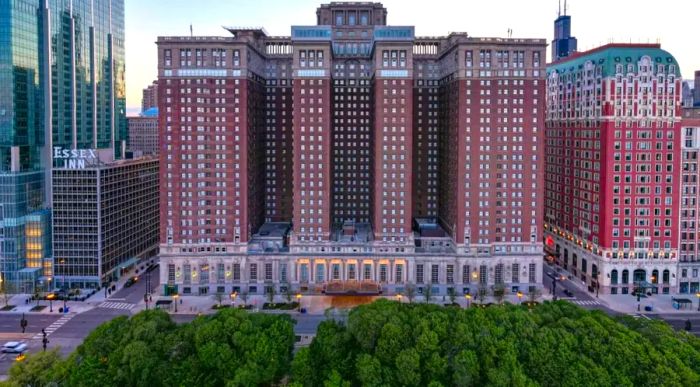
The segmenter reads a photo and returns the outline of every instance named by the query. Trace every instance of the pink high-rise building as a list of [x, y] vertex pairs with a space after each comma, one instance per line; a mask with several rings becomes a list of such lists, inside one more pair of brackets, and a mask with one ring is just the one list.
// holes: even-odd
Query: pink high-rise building
[[545, 245], [552, 257], [576, 278], [586, 283], [590, 289], [612, 294], [632, 294], [637, 290], [647, 293], [670, 293], [677, 287], [678, 241], [678, 219], [681, 182], [681, 83], [680, 70], [674, 57], [656, 44], [610, 44], [589, 51], [577, 53], [548, 66], [547, 89], [545, 204]]

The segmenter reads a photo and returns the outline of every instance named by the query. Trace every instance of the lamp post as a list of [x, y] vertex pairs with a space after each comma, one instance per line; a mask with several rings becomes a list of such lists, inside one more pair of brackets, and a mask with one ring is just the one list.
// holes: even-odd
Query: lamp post
[[230, 294], [231, 302], [231, 306], [234, 307], [235, 305], [235, 301], [237, 297], [237, 292], [233, 291]]
[[47, 295], [47, 299], [49, 300], [50, 304], [50, 312], [52, 313], [53, 311], [52, 306], [52, 302], [55, 297], [55, 294], [53, 293], [49, 293], [51, 294]]
[[301, 312], [301, 300], [302, 296], [301, 293], [297, 293], [296, 296], [295, 295], [298, 305], [298, 311]]
[[466, 293], [468, 294], [465, 294], [465, 298], [467, 303], [467, 308], [471, 307], [470, 306], [470, 301], [472, 297], [470, 293]]
[[555, 301], [557, 300], [556, 291], [556, 285], [558, 281], [564, 281], [566, 277], [562, 276], [558, 276], [560, 277], [553, 277], [552, 280], [552, 288], [553, 300]]
[[175, 304], [175, 312], [176, 314], [178, 310], [177, 309], [177, 305], [179, 297], [179, 294], [176, 293], [172, 295], [173, 300], [174, 298]]
[[397, 300], [400, 304], [401, 303], [403, 295], [402, 297], [402, 293], [401, 295], [400, 293], [396, 295]]
[[519, 290], [516, 294], [518, 298], [519, 302], [520, 305], [522, 302], [523, 293], [520, 291]]

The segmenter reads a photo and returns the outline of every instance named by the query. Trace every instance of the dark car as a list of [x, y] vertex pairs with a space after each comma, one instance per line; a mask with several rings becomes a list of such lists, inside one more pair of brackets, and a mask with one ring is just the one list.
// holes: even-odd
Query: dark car
[[125, 283], [124, 287], [129, 287], [136, 283], [138, 281], [138, 277], [136, 276], [129, 278]]
[[568, 297], [574, 297], [573, 292], [572, 292], [568, 289], [564, 289], [564, 294]]

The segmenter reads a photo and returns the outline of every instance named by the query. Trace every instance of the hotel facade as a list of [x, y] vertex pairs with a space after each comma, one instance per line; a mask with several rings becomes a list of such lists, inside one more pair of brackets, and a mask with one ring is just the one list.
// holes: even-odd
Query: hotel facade
[[545, 99], [545, 39], [481, 38], [458, 32], [439, 37], [416, 37], [412, 26], [387, 26], [387, 10], [379, 3], [326, 3], [317, 9], [317, 26], [291, 26], [291, 36], [269, 36], [262, 28], [229, 28], [227, 37], [158, 37], [158, 96], [160, 143], [160, 268], [164, 294], [252, 293], [279, 292], [390, 294], [405, 292], [409, 283], [420, 293], [430, 286], [434, 294], [445, 295], [450, 287], [460, 294], [504, 288], [507, 294], [539, 288], [542, 284]]

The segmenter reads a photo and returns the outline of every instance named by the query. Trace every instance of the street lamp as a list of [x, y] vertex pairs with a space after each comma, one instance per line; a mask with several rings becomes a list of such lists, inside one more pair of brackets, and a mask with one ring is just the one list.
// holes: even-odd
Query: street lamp
[[520, 304], [523, 296], [523, 293], [520, 291], [519, 290], [516, 294], [518, 298], [519, 302]]
[[553, 299], [555, 302], [557, 298], [556, 295], [556, 283], [559, 281], [564, 281], [565, 279], [565, 277], [563, 275], [558, 277], [553, 277], [552, 285], [552, 289]]
[[235, 301], [237, 297], [237, 292], [233, 291], [230, 294], [231, 302], [232, 302], [231, 306], [234, 307], [235, 305]]
[[470, 306], [470, 301], [472, 297], [470, 293], [466, 293], [468, 294], [465, 294], [465, 298], [467, 303], [467, 308], [471, 307]]
[[50, 312], [53, 312], [52, 306], [52, 302], [55, 297], [56, 297], [54, 293], [51, 293], [47, 295], [47, 298], [50, 302]]
[[178, 310], [177, 309], [177, 305], [179, 297], [179, 294], [176, 293], [172, 295], [172, 297], [175, 301], [175, 312], [176, 314]]
[[301, 293], [297, 293], [296, 296], [295, 295], [298, 305], [298, 311], [301, 312], [301, 300], [302, 296]]

